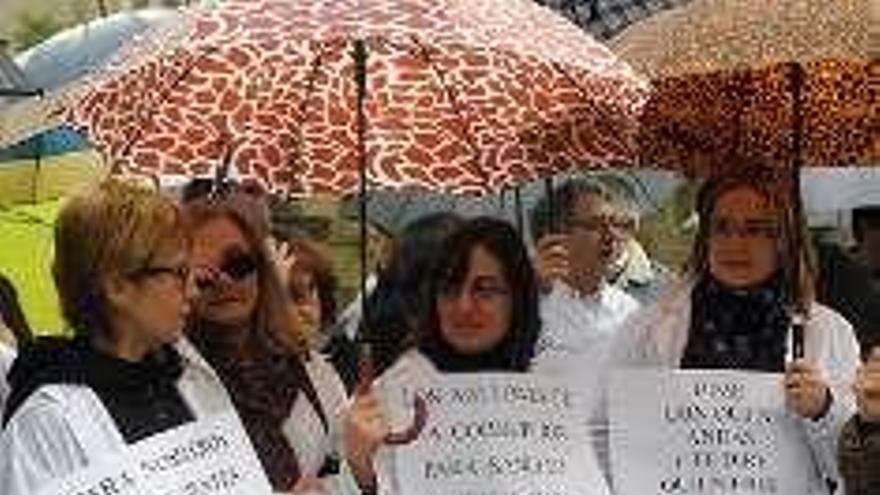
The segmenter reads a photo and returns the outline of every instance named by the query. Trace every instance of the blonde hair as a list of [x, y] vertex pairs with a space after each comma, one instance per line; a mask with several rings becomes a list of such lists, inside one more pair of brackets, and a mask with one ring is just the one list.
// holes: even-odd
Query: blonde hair
[[172, 242], [187, 243], [182, 216], [177, 206], [169, 199], [162, 196], [155, 190], [133, 182], [110, 178], [85, 193], [69, 199], [63, 206], [55, 223], [53, 275], [59, 298], [63, 317], [77, 335], [90, 335], [93, 331], [108, 332], [106, 299], [102, 287], [103, 278], [111, 274], [129, 275], [147, 266], [160, 249]]

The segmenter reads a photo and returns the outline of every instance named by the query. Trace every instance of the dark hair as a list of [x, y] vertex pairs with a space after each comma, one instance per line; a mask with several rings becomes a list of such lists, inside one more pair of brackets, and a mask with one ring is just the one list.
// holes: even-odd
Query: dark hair
[[290, 276], [299, 271], [310, 274], [314, 281], [321, 308], [321, 331], [325, 331], [335, 324], [337, 310], [336, 293], [338, 286], [338, 281], [335, 275], [332, 263], [322, 252], [326, 249], [319, 243], [301, 235], [288, 236], [287, 241], [292, 252], [295, 256], [295, 261], [290, 270]]
[[565, 230], [569, 225], [574, 215], [576, 205], [582, 197], [593, 195], [600, 197], [609, 202], [616, 203], [617, 196], [611, 188], [602, 181], [595, 178], [573, 178], [566, 181], [553, 189], [549, 195], [545, 194], [531, 210], [530, 223], [533, 238], [537, 240], [553, 231], [557, 226]]
[[[532, 359], [540, 328], [537, 279], [526, 249], [516, 230], [508, 223], [494, 218], [482, 217], [468, 221], [450, 236], [444, 244], [430, 279], [428, 292], [430, 307], [425, 313], [419, 338], [419, 347], [434, 363], [439, 369], [446, 371], [463, 370], [455, 362], [471, 361], [464, 365], [470, 369], [526, 371]], [[493, 349], [471, 359], [460, 356], [445, 340], [442, 335], [436, 301], [443, 290], [461, 284], [467, 275], [471, 254], [476, 246], [481, 246], [500, 262], [504, 276], [511, 289], [512, 298], [510, 328], [501, 342]]]
[[865, 230], [880, 229], [880, 205], [871, 205], [858, 207], [852, 210], [852, 229], [854, 238], [858, 243], [862, 243], [864, 239]]
[[[410, 223], [404, 228], [393, 247], [388, 266], [380, 275], [376, 288], [368, 299], [369, 310], [359, 332], [373, 343], [373, 359], [377, 374], [388, 368], [406, 348], [413, 344], [419, 320], [430, 305], [427, 296], [428, 282], [444, 243], [451, 233], [462, 225], [463, 219], [452, 213], [437, 213], [422, 217]], [[369, 332], [382, 332], [375, 340]]]
[[32, 332], [21, 307], [15, 287], [11, 281], [5, 276], [0, 273], [0, 316], [4, 322], [12, 332], [19, 346], [31, 340], [32, 336]]
[[708, 257], [711, 217], [718, 199], [729, 191], [743, 187], [751, 189], [765, 198], [779, 214], [781, 246], [779, 258], [781, 273], [789, 303], [799, 310], [805, 310], [814, 299], [814, 284], [816, 269], [815, 259], [807, 231], [802, 207], [793, 203], [800, 200], [800, 196], [792, 194], [792, 181], [788, 171], [784, 173], [759, 164], [747, 164], [734, 173], [712, 177], [704, 183], [697, 196], [697, 211], [700, 222], [687, 266], [690, 274], [697, 277], [708, 272]]

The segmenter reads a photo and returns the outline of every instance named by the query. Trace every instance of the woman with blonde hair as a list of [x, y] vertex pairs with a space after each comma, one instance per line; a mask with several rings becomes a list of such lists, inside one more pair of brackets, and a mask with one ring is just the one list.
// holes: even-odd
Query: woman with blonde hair
[[194, 420], [233, 409], [220, 382], [194, 349], [181, 337], [193, 293], [188, 261], [189, 241], [177, 206], [153, 190], [109, 179], [87, 193], [71, 199], [62, 208], [55, 225], [53, 274], [64, 318], [74, 333], [74, 339], [40, 339], [22, 349], [9, 375], [11, 393], [4, 414], [5, 427], [0, 442], [0, 493], [7, 495], [32, 495], [52, 481], [120, 454], [126, 445]]
[[202, 197], [186, 203], [185, 210], [193, 242], [193, 264], [200, 293], [196, 301], [193, 322], [187, 334], [218, 373], [226, 386], [274, 489], [280, 492], [299, 492], [316, 489], [331, 493], [356, 493], [358, 489], [340, 453], [342, 414], [347, 400], [343, 385], [332, 367], [319, 355], [309, 350], [307, 340], [298, 326], [289, 305], [289, 297], [282, 284], [273, 255], [268, 248], [269, 226], [262, 203], [248, 195], [234, 193], [221, 197]]

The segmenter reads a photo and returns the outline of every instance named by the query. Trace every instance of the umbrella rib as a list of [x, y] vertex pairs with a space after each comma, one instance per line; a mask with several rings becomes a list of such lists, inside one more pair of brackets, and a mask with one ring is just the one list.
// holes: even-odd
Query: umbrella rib
[[[148, 113], [144, 118], [139, 119], [141, 125], [138, 125], [136, 133], [124, 146], [119, 158], [126, 157], [134, 146], [144, 134], [144, 130], [147, 123], [151, 121], [159, 112], [160, 105], [167, 100], [170, 95], [192, 72], [201, 60], [210, 53], [219, 50], [214, 46], [210, 46], [205, 48], [184, 70], [167, 88], [160, 96], [157, 101], [151, 104], [153, 111]], [[111, 169], [117, 165], [111, 164]]]
[[462, 109], [456, 93], [446, 82], [442, 72], [433, 62], [430, 55], [430, 50], [418, 40], [415, 36], [411, 36], [411, 40], [418, 49], [422, 57], [428, 66], [435, 74], [443, 91], [449, 100], [455, 115], [462, 124], [462, 133], [465, 141], [473, 153], [473, 157], [470, 161], [473, 170], [482, 180], [485, 185], [487, 191], [491, 185], [490, 177], [486, 172], [479, 164], [479, 158], [480, 152], [474, 138], [471, 134], [469, 123]]
[[[555, 70], [556, 70], [578, 91], [585, 102], [591, 101], [588, 89], [579, 83], [577, 79], [572, 76], [562, 65], [554, 61], [549, 62]], [[601, 105], [599, 105], [594, 107], [597, 114], [604, 117], [606, 113], [603, 109]]]
[[312, 62], [306, 84], [306, 90], [305, 95], [300, 105], [300, 113], [302, 120], [295, 130], [297, 135], [296, 152], [293, 158], [294, 161], [299, 160], [303, 165], [305, 162], [303, 155], [304, 149], [304, 129], [306, 121], [306, 112], [309, 105], [310, 97], [312, 95], [323, 59], [323, 45], [319, 43], [320, 48]]

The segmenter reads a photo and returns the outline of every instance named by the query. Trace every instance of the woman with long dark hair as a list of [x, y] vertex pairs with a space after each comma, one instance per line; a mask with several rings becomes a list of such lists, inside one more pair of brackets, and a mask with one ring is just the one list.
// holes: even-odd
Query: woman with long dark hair
[[524, 372], [529, 370], [540, 328], [537, 279], [524, 245], [514, 228], [505, 222], [489, 218], [477, 218], [466, 222], [451, 233], [443, 244], [434, 268], [428, 275], [427, 306], [420, 319], [414, 345], [398, 359], [396, 363], [378, 378], [371, 391], [360, 391], [349, 413], [347, 446], [350, 458], [363, 485], [369, 484], [374, 479], [373, 460], [388, 430], [383, 405], [386, 398], [407, 385], [412, 385], [436, 373], [468, 373], [493, 371]]

